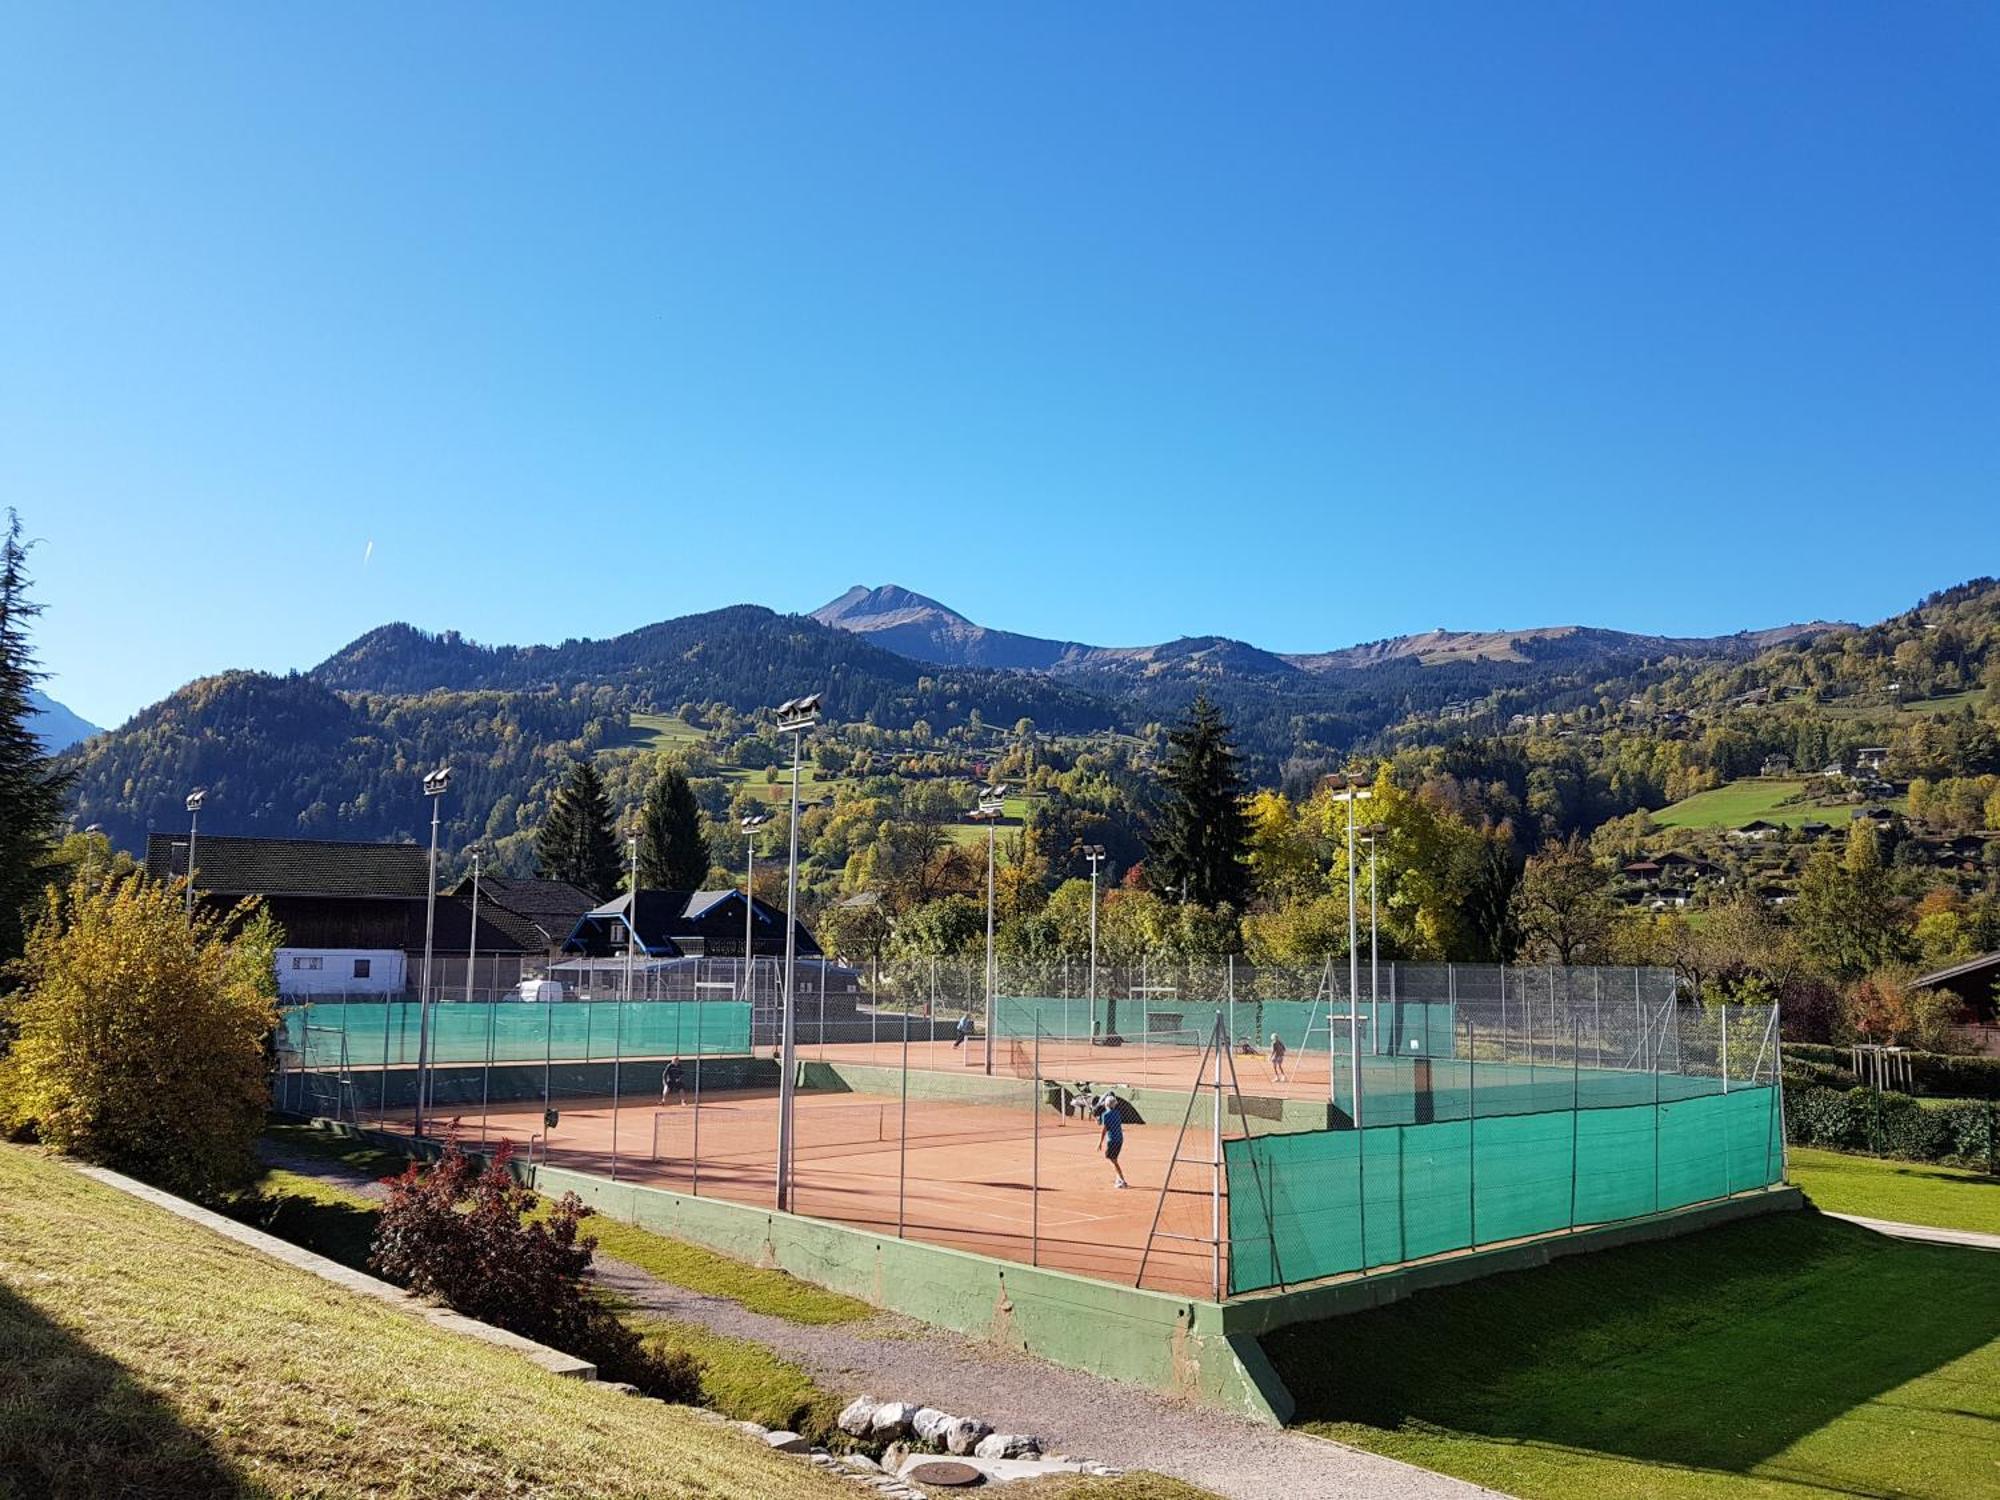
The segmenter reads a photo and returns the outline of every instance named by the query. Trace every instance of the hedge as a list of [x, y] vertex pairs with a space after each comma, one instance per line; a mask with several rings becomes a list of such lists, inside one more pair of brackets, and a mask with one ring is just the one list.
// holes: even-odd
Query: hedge
[[1993, 1172], [2000, 1171], [2000, 1133], [1995, 1129], [2000, 1109], [1992, 1100], [1926, 1100], [1859, 1087], [1844, 1090], [1815, 1085], [1787, 1090], [1784, 1103], [1787, 1138], [1791, 1143], [1928, 1163], [1959, 1165]]
[[[2000, 1100], [2000, 1057], [1985, 1055], [1959, 1055], [1914, 1051], [1903, 1054], [1910, 1064], [1912, 1091], [1921, 1097]], [[1782, 1053], [1790, 1071], [1831, 1083], [1834, 1079], [1853, 1081], [1851, 1048], [1831, 1045], [1786, 1042]]]

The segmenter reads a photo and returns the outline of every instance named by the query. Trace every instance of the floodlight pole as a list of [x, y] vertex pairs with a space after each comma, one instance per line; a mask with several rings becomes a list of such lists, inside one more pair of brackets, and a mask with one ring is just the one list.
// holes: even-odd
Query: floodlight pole
[[[1349, 1003], [1350, 1065], [1353, 1096], [1352, 1117], [1356, 1130], [1362, 1127], [1362, 1092], [1359, 1065], [1358, 1029], [1358, 916], [1356, 882], [1355, 842], [1356, 838], [1355, 802], [1371, 796], [1370, 790], [1350, 777], [1344, 777], [1344, 790], [1337, 795], [1347, 804], [1347, 879], [1350, 970]], [[1330, 1097], [1334, 1091], [1334, 1070], [1330, 1065], [1329, 1074]]]
[[637, 926], [637, 892], [638, 836], [632, 833], [628, 838], [628, 905], [624, 971], [623, 1000], [628, 1003], [632, 1000], [632, 974], [633, 952], [638, 943]]
[[780, 732], [791, 732], [794, 743], [787, 887], [784, 969], [781, 1022], [779, 1122], [775, 1201], [779, 1211], [791, 1210], [795, 1077], [795, 989], [797, 884], [800, 784], [803, 734], [820, 718], [816, 694], [803, 700], [790, 700], [778, 709]]
[[755, 841], [758, 832], [769, 820], [769, 814], [752, 814], [741, 819], [740, 826], [746, 837], [745, 936], [743, 999], [744, 1003], [753, 1003], [752, 988], [752, 976], [754, 968], [754, 923], [755, 919], [754, 888]]
[[434, 946], [437, 867], [441, 798], [449, 786], [450, 770], [445, 765], [426, 775], [423, 782], [424, 794], [431, 800], [432, 808], [425, 945], [419, 997], [420, 1028], [414, 1123], [414, 1134], [420, 1138], [423, 1133], [430, 1074], [430, 992]]
[[988, 823], [988, 854], [985, 949], [985, 1028], [984, 1071], [990, 1076], [993, 1071], [996, 975], [995, 960], [995, 840], [998, 820], [1004, 809], [1004, 787], [994, 786], [983, 792], [974, 815]]
[[1090, 948], [1088, 982], [1089, 1022], [1092, 1031], [1086, 1035], [1094, 1035], [1095, 1021], [1095, 1001], [1097, 994], [1099, 877], [1100, 866], [1105, 857], [1104, 848], [1098, 844], [1084, 847], [1084, 853], [1090, 864], [1092, 893], [1089, 932]]
[[480, 892], [480, 852], [476, 845], [472, 851], [473, 869], [473, 891], [465, 989], [465, 1003], [471, 1005], [474, 1001], [474, 976], [476, 961], [477, 926]]
[[1376, 1055], [1381, 1055], [1379, 1004], [1378, 910], [1377, 895], [1377, 834], [1371, 832], [1364, 836], [1369, 846], [1370, 909], [1371, 1051]]
[[187, 796], [185, 805], [190, 817], [190, 833], [188, 845], [187, 886], [184, 894], [186, 911], [191, 920], [194, 897], [196, 869], [195, 859], [198, 816], [206, 794], [204, 789], [196, 789]]

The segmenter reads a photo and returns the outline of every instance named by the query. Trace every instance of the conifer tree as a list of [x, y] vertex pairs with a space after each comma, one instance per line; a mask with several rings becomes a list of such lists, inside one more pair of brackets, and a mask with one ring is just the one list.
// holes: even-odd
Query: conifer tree
[[1205, 696], [1198, 696], [1184, 719], [1169, 732], [1167, 753], [1159, 770], [1165, 796], [1149, 845], [1147, 869], [1155, 888], [1168, 887], [1185, 900], [1204, 907], [1243, 906], [1248, 894], [1250, 871], [1247, 863], [1248, 827], [1243, 805], [1245, 786], [1227, 722]]
[[711, 863], [711, 850], [701, 828], [699, 808], [685, 772], [677, 765], [669, 765], [650, 787], [642, 808], [639, 835], [639, 883], [644, 889], [697, 891], [706, 881]]
[[576, 762], [554, 796], [537, 838], [537, 870], [542, 878], [567, 881], [603, 900], [621, 884], [621, 867], [610, 805], [603, 783], [593, 764], [587, 759]]
[[40, 898], [63, 821], [72, 774], [54, 764], [32, 726], [34, 710], [29, 694], [41, 678], [28, 638], [28, 627], [42, 607], [29, 599], [26, 554], [19, 515], [10, 508], [4, 538], [0, 538], [0, 962], [20, 957], [24, 947], [24, 910]]

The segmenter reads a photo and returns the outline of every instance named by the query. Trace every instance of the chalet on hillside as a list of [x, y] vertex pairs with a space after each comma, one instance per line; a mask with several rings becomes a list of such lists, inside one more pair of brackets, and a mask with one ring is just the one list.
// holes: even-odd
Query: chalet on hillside
[[1792, 764], [1790, 757], [1781, 753], [1775, 753], [1766, 757], [1762, 764], [1761, 773], [1764, 777], [1783, 777], [1791, 774]]
[[1729, 831], [1727, 836], [1733, 840], [1756, 842], [1764, 841], [1782, 832], [1780, 825], [1763, 820], [1754, 820]]
[[1911, 988], [1942, 990], [1956, 995], [1965, 1005], [1964, 1024], [1956, 1028], [1962, 1040], [1988, 1054], [2000, 1054], [2000, 951], [1996, 951], [1924, 974], [1911, 981]]
[[1855, 753], [1855, 760], [1857, 769], [1876, 771], [1881, 771], [1890, 753], [1887, 747], [1872, 746], [1859, 748]]
[[[285, 933], [277, 964], [280, 999], [414, 997], [423, 973], [429, 876], [428, 849], [422, 845], [205, 836], [196, 839], [195, 884], [198, 898], [210, 911], [226, 912], [246, 897], [260, 898]], [[468, 959], [473, 963], [476, 999], [517, 986], [525, 959], [539, 956], [541, 943], [534, 929], [509, 913], [482, 903], [475, 932], [470, 899], [441, 894], [436, 901], [431, 974], [433, 990], [454, 998], [464, 994]], [[186, 874], [187, 839], [156, 832], [148, 838], [147, 873], [161, 880]]]

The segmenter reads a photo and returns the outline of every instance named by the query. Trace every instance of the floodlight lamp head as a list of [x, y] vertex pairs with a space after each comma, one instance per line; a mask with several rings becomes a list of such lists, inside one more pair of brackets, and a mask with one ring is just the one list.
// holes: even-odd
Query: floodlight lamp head
[[187, 811], [192, 814], [200, 811], [204, 803], [206, 795], [206, 788], [198, 788], [189, 793], [186, 798], [185, 805]]
[[449, 788], [451, 776], [451, 769], [449, 765], [443, 765], [425, 775], [423, 781], [423, 788], [425, 796], [436, 797], [443, 795]]
[[744, 816], [740, 821], [741, 829], [747, 833], [753, 833], [771, 821], [771, 815], [766, 813], [758, 813]]

